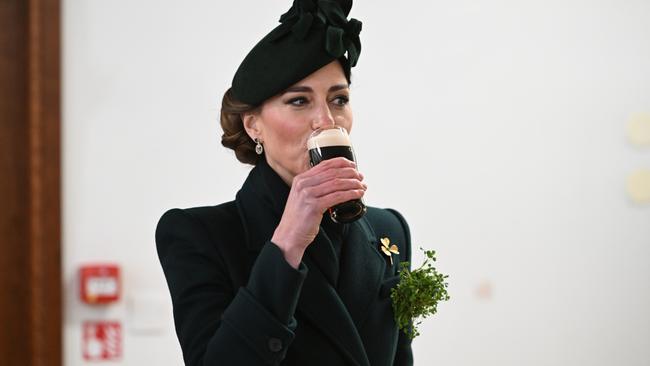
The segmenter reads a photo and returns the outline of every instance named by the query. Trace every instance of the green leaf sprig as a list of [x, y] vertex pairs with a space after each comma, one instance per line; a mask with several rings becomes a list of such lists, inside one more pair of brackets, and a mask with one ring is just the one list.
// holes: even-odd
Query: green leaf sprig
[[437, 312], [437, 306], [440, 301], [446, 301], [450, 299], [447, 290], [448, 284], [446, 280], [448, 276], [438, 272], [431, 262], [436, 262], [435, 251], [421, 249], [427, 257], [420, 267], [409, 271], [410, 262], [401, 262], [399, 274], [400, 280], [398, 284], [391, 289], [391, 297], [396, 323], [400, 329], [412, 340], [419, 335], [418, 327], [423, 319]]

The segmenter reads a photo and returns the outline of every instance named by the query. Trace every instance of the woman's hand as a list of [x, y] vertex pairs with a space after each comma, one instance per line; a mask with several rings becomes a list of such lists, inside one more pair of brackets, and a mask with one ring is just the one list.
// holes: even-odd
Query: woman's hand
[[364, 176], [356, 170], [355, 163], [344, 158], [333, 158], [322, 162], [301, 174], [295, 176], [292, 182], [291, 188], [281, 220], [271, 240], [276, 245], [283, 251], [285, 259], [292, 267], [297, 268], [307, 247], [314, 239], [318, 233], [323, 214], [327, 209], [337, 204], [351, 200], [362, 198], [367, 188], [366, 184], [362, 182]]

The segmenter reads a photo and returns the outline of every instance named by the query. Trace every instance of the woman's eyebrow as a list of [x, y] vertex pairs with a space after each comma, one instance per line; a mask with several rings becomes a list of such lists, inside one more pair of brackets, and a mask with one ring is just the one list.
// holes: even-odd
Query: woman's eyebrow
[[338, 84], [329, 88], [329, 92], [339, 91], [340, 90], [347, 89], [350, 87], [346, 84]]
[[[288, 88], [281, 94], [283, 94], [293, 92], [313, 92], [312, 88], [308, 86], [293, 86]], [[332, 92], [337, 91], [344, 89], [347, 89], [349, 86], [346, 84], [337, 84], [329, 88], [328, 92]]]

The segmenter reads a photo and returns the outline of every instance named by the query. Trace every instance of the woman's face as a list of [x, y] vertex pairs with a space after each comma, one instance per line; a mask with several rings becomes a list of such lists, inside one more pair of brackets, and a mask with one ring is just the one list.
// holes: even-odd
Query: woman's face
[[336, 125], [345, 128], [349, 133], [353, 122], [353, 118], [349, 100], [350, 93], [348, 83], [339, 61], [333, 61], [287, 89], [280, 94], [269, 99], [262, 104], [261, 109], [258, 113], [250, 116], [245, 116], [244, 121], [250, 136], [259, 138], [263, 145], [267, 162], [282, 178], [289, 186], [295, 176], [309, 169], [309, 161], [307, 149], [307, 139], [314, 130], [327, 125]]

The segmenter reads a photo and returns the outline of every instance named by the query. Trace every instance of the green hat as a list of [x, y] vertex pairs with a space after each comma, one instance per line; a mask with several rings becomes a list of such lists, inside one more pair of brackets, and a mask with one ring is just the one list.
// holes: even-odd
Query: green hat
[[346, 20], [352, 5], [352, 0], [295, 0], [292, 6], [280, 19], [280, 24], [255, 45], [242, 62], [234, 76], [232, 84], [232, 95], [239, 101], [256, 106], [306, 77], [315, 71], [335, 60], [340, 61], [349, 83], [350, 79], [350, 68], [356, 65], [361, 49], [359, 34], [363, 24], [355, 19]]

